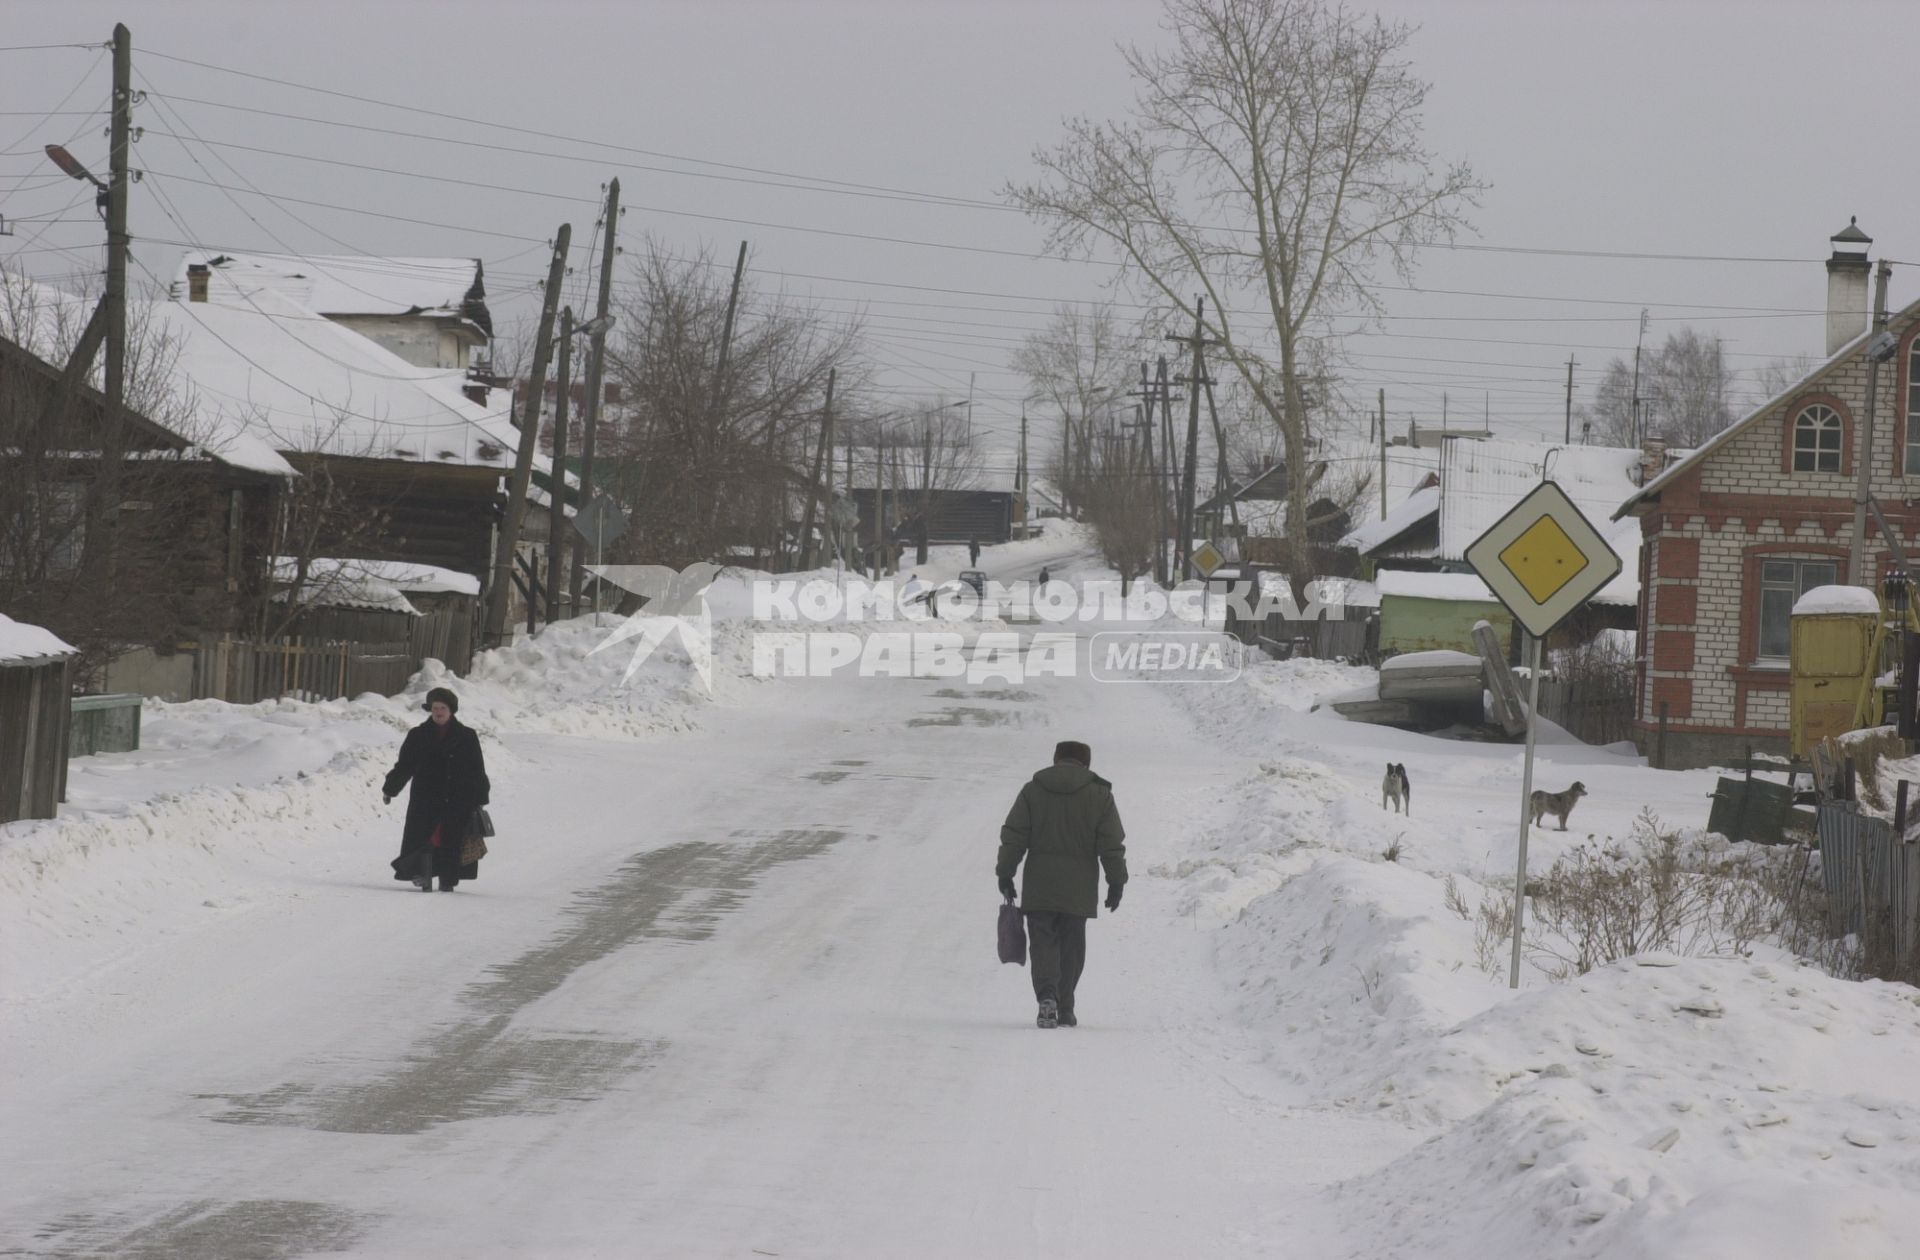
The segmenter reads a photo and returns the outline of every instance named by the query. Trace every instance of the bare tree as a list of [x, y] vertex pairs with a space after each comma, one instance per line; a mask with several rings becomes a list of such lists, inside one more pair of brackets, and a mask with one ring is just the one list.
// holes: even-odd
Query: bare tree
[[829, 371], [837, 369], [839, 396], [855, 395], [866, 381], [857, 319], [836, 319], [784, 295], [762, 296], [749, 279], [742, 290], [724, 380], [719, 378], [730, 272], [705, 252], [683, 259], [651, 240], [632, 262], [607, 371], [622, 386], [622, 406], [605, 417], [596, 478], [633, 513], [629, 531], [615, 550], [621, 559], [684, 565], [700, 560], [725, 562], [737, 548], [770, 555], [778, 552], [793, 508], [809, 490], [812, 426], [819, 421]]
[[1012, 368], [1026, 376], [1032, 394], [1047, 401], [1061, 418], [1061, 445], [1057, 457], [1049, 459], [1069, 514], [1091, 465], [1091, 449], [1097, 421], [1129, 390], [1141, 351], [1140, 337], [1122, 331], [1109, 304], [1101, 304], [1089, 309], [1062, 304], [1045, 329], [1028, 337], [1012, 356]]
[[[1305, 382], [1320, 365], [1314, 349], [1335, 336], [1332, 316], [1378, 313], [1369, 285], [1377, 264], [1409, 277], [1417, 246], [1452, 238], [1481, 187], [1466, 164], [1439, 165], [1419, 143], [1426, 86], [1403, 59], [1412, 28], [1356, 15], [1320, 0], [1166, 0], [1169, 49], [1123, 51], [1138, 92], [1130, 120], [1106, 124], [1074, 119], [1063, 142], [1035, 153], [1044, 178], [1006, 189], [1011, 201], [1048, 225], [1051, 251], [1076, 255], [1102, 247], [1119, 255], [1120, 278], [1183, 310], [1196, 291], [1205, 298], [1204, 332], [1283, 440], [1292, 502], [1308, 503], [1311, 421]], [[1305, 512], [1290, 514], [1286, 541], [1294, 583], [1304, 586], [1310, 546]]]
[[1094, 444], [1083, 483], [1083, 516], [1091, 524], [1103, 559], [1120, 574], [1123, 595], [1135, 579], [1151, 571], [1162, 536], [1153, 510], [1154, 478], [1145, 458], [1144, 443], [1114, 440]]
[[923, 407], [907, 426], [901, 448], [908, 482], [905, 501], [913, 505], [913, 534], [916, 547], [916, 563], [927, 564], [929, 540], [940, 499], [946, 495], [976, 488], [982, 467], [978, 450], [972, 443], [966, 419], [953, 411], [950, 404]]
[[1732, 423], [1737, 392], [1717, 339], [1710, 339], [1687, 327], [1669, 335], [1658, 350], [1642, 357], [1637, 393], [1642, 415], [1634, 417], [1635, 388], [1632, 368], [1624, 357], [1614, 357], [1603, 371], [1591, 404], [1580, 411], [1591, 438], [1608, 445], [1636, 446], [1643, 435], [1657, 436], [1680, 446], [1698, 446]]
[[1802, 354], [1771, 360], [1756, 372], [1756, 388], [1758, 397], [1753, 400], [1757, 405], [1785, 393], [1807, 377], [1818, 367], [1821, 361], [1810, 354]]

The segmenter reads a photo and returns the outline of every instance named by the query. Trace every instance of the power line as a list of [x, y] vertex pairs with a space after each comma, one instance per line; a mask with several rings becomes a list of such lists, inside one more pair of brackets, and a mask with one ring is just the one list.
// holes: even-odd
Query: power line
[[[884, 191], [877, 187], [827, 180], [822, 183], [793, 182], [816, 178], [794, 174], [783, 179], [757, 178], [609, 160], [603, 157], [526, 148], [312, 116], [176, 94], [166, 94], [171, 101], [362, 132], [483, 150], [494, 154], [505, 153], [642, 173], [676, 175], [693, 178], [941, 207], [998, 210], [1019, 213], [1014, 207], [938, 194]], [[701, 162], [706, 160], [660, 154], [670, 160]], [[706, 163], [730, 169], [758, 170], [724, 163]], [[573, 139], [573, 143], [594, 146], [600, 142]], [[649, 150], [627, 150], [652, 156]], [[620, 150], [624, 146], [601, 146]], [[765, 172], [770, 175], [785, 175], [779, 172]]]
[[[283, 201], [358, 214], [411, 224], [517, 241], [541, 243], [540, 238], [465, 225], [449, 224], [363, 208], [266, 192], [261, 190], [246, 189], [237, 191], [277, 201]], [[174, 173], [155, 171], [148, 168], [147, 175], [158, 175], [181, 182], [219, 188], [226, 187], [217, 181], [199, 179]]]
[[927, 194], [885, 186], [809, 176], [739, 164], [719, 162], [630, 146], [576, 138], [519, 126], [359, 95], [254, 73], [178, 56], [147, 50], [147, 55], [232, 75], [346, 100], [433, 117], [466, 126], [483, 126], [489, 129], [651, 157], [856, 189], [922, 198], [935, 198], [959, 204], [970, 202], [998, 209], [998, 204], [974, 199]]
[[[275, 85], [463, 124], [573, 144], [797, 181], [800, 187], [829, 186], [959, 207], [1026, 213], [1018, 208], [983, 199], [931, 193], [698, 158], [565, 135], [354, 94], [149, 50], [147, 55]], [[1673, 252], [1621, 251], [1437, 242], [1419, 248], [1612, 260], [1688, 261], [1692, 262], [1805, 264], [1819, 260], [1768, 256], [1693, 254]], [[1176, 224], [1185, 229], [1250, 234], [1252, 230], [1221, 225]], [[456, 144], [473, 144], [448, 137], [414, 136]], [[323, 124], [334, 124], [334, 120], [282, 115]], [[219, 102], [198, 101], [216, 107], [242, 108]], [[700, 176], [701, 172], [662, 172]], [[543, 157], [566, 157], [547, 153], [535, 153]]]

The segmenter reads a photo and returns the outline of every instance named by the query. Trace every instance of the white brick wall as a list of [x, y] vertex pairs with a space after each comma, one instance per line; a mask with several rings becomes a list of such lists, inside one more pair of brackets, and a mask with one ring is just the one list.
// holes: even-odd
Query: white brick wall
[[[1757, 597], [1745, 591], [1745, 555], [1752, 547], [1786, 545], [1847, 547], [1851, 530], [1844, 528], [1830, 536], [1816, 524], [1798, 525], [1790, 536], [1777, 518], [1767, 517], [1750, 533], [1745, 519], [1732, 515], [1717, 529], [1673, 504], [1663, 534], [1652, 539], [1651, 643], [1646, 644], [1649, 677], [1692, 677], [1691, 715], [1674, 726], [1736, 726], [1736, 683], [1728, 668], [1752, 663], [1741, 659], [1742, 624]], [[1699, 469], [1701, 495], [1766, 496], [1790, 501], [1793, 509], [1850, 512], [1855, 483], [1851, 462], [1839, 473], [1795, 473], [1783, 471], [1786, 447], [1785, 425], [1805, 406], [1804, 395], [1837, 397], [1850, 412], [1854, 456], [1861, 455], [1868, 378], [1865, 358], [1857, 356], [1780, 405], [1706, 457]], [[1660, 624], [1659, 593], [1672, 580], [1659, 576], [1659, 540], [1664, 535], [1699, 540], [1699, 573], [1697, 598], [1694, 667], [1690, 674], [1651, 669]], [[1920, 476], [1899, 476], [1894, 447], [1902, 435], [1900, 375], [1897, 361], [1882, 368], [1872, 456], [1871, 491], [1883, 504], [1920, 498]], [[1787, 691], [1748, 690], [1745, 716], [1747, 726], [1785, 730], [1790, 719]], [[1883, 543], [1876, 530], [1868, 544], [1868, 572], [1877, 574]], [[1645, 689], [1643, 721], [1658, 720], [1652, 685]], [[1902, 338], [1920, 318], [1893, 322], [1892, 331]], [[1909, 560], [1920, 566], [1920, 554], [1910, 554]]]

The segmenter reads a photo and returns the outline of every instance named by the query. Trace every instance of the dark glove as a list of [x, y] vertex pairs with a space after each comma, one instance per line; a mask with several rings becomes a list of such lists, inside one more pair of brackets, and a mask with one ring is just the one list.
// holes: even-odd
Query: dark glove
[[384, 803], [391, 805], [394, 798], [391, 794], [383, 793]]
[[1111, 912], [1116, 911], [1121, 901], [1124, 885], [1109, 885], [1109, 890], [1105, 902], [1105, 908]]
[[1003, 897], [1010, 902], [1015, 900], [1017, 894], [1014, 879], [1010, 876], [1000, 876], [998, 880], [999, 889]]

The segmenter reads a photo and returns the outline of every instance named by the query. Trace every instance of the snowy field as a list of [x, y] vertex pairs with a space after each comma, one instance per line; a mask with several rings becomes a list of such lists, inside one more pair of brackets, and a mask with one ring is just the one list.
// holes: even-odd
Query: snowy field
[[[4, 1175], [0, 1177], [0, 1255], [60, 1257], [1121, 1256], [1911, 1258], [1920, 1219], [1920, 991], [1835, 980], [1764, 944], [1742, 957], [1646, 955], [1558, 981], [1530, 954], [1519, 991], [1459, 909], [1511, 892], [1521, 751], [1351, 724], [1312, 703], [1373, 682], [1373, 671], [1322, 662], [1257, 662], [1236, 683], [755, 679], [741, 602], [717, 597], [716, 673], [709, 693], [682, 651], [662, 650], [631, 678], [594, 626], [568, 625], [486, 657], [464, 681], [423, 673], [406, 696], [324, 704], [152, 705], [141, 752], [77, 761], [61, 820], [0, 827]], [[1039, 1032], [1025, 971], [995, 964], [989, 937], [997, 827], [1014, 792], [1063, 737], [1088, 741], [1125, 814], [1132, 881], [1121, 909], [1092, 923], [1078, 1029]], [[478, 882], [428, 897], [388, 878], [403, 808], [381, 804], [379, 781], [428, 686], [453, 684], [486, 747], [499, 834]], [[1710, 772], [1665, 773], [1548, 732], [1535, 786], [1587, 785], [1568, 832], [1532, 832], [1532, 871], [1589, 837], [1625, 837], [1643, 808], [1682, 828], [1704, 822]], [[981, 557], [995, 578], [1096, 573], [1083, 536], [1061, 528]], [[1404, 762], [1415, 789], [1410, 817], [1380, 809], [1385, 762]], [[938, 549], [920, 576], [939, 581], [966, 567], [964, 549]]]

